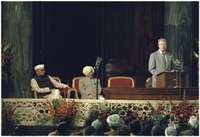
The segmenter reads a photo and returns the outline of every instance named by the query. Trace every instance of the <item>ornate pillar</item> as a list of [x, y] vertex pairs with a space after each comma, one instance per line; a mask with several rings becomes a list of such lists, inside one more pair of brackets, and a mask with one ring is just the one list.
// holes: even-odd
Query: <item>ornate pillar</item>
[[[179, 65], [181, 66], [181, 70], [183, 70], [186, 74], [186, 86], [188, 86], [192, 84], [189, 82], [191, 78], [192, 66], [192, 50], [193, 44], [192, 25], [192, 2], [166, 2], [165, 4], [165, 8], [164, 27], [165, 27], [164, 34], [168, 42], [169, 49], [172, 53], [176, 60]], [[180, 65], [178, 62], [179, 61], [180, 61]]]
[[32, 70], [32, 3], [30, 2], [2, 2], [2, 13], [3, 17], [2, 26], [2, 34], [3, 41], [10, 44], [11, 51], [11, 55], [10, 74], [9, 78], [10, 80], [9, 86], [10, 86], [9, 90], [5, 89], [1, 92], [9, 92], [6, 97], [20, 97], [22, 98], [31, 96], [30, 83], [31, 76]]

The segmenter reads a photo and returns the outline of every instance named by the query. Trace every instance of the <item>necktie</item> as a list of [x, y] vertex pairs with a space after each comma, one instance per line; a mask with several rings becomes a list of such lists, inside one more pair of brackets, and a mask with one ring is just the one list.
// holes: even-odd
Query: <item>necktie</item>
[[165, 53], [162, 53], [163, 61], [164, 65], [163, 63], [165, 70], [166, 68], [167, 62], [166, 61], [166, 57]]

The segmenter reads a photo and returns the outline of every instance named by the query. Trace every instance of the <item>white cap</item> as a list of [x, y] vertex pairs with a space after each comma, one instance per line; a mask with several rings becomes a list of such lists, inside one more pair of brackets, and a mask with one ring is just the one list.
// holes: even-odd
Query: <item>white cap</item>
[[89, 76], [87, 75], [92, 74], [94, 73], [94, 68], [91, 66], [86, 66], [82, 69], [84, 70], [82, 71], [85, 76]]
[[168, 126], [165, 130], [165, 136], [176, 136], [177, 134], [176, 128], [173, 124], [172, 126]]
[[91, 126], [95, 129], [98, 129], [96, 130], [100, 129], [101, 125], [102, 127], [102, 122], [98, 119], [96, 119], [96, 120], [92, 122]]
[[109, 116], [108, 116], [106, 120], [109, 126], [112, 127], [112, 126], [119, 127], [121, 123], [120, 118], [121, 117], [117, 114], [113, 114]]
[[40, 69], [44, 69], [44, 64], [39, 64], [35, 66], [34, 69], [35, 70]]
[[191, 126], [195, 128], [198, 127], [198, 120], [196, 116], [190, 116], [190, 118], [188, 122]]

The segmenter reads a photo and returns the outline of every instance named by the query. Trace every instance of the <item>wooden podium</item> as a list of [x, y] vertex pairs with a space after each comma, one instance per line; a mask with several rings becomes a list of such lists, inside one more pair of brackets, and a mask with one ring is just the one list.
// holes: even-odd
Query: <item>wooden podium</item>
[[154, 88], [179, 88], [184, 87], [185, 83], [185, 77], [184, 72], [163, 72], [159, 74], [155, 77], [156, 80], [155, 85], [156, 87]]

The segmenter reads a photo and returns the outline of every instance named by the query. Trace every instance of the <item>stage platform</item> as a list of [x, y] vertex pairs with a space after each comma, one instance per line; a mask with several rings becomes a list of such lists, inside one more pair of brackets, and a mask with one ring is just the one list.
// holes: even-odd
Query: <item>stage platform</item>
[[185, 99], [190, 100], [198, 100], [199, 98], [199, 88], [104, 88], [103, 91], [103, 93], [106, 99], [110, 99], [125, 100], [181, 100]]

